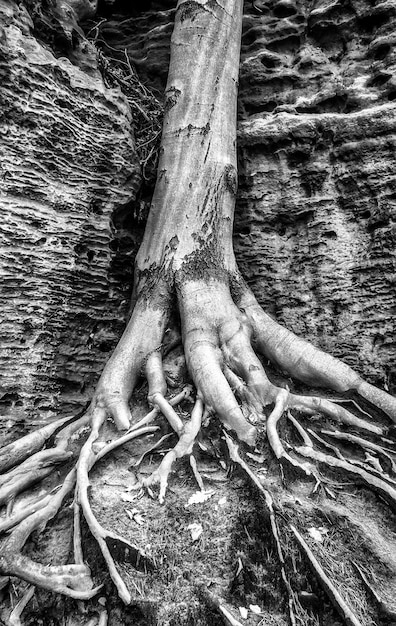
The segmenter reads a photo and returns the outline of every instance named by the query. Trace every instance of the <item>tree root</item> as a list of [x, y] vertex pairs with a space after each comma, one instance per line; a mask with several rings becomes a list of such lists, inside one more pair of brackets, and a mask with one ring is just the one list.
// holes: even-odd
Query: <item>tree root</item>
[[340, 469], [353, 476], [366, 485], [388, 502], [393, 509], [396, 510], [396, 489], [383, 480], [374, 475], [368, 471], [349, 462], [344, 459], [336, 458], [313, 449], [307, 446], [301, 446], [295, 448], [298, 453], [305, 457], [330, 467]]
[[[343, 433], [338, 431], [334, 431], [326, 430], [322, 429], [321, 432], [326, 435], [330, 436], [335, 439], [344, 440], [357, 445], [364, 449], [376, 452], [380, 455], [384, 457], [389, 464], [392, 473], [396, 475], [396, 464], [394, 460], [389, 453], [384, 447], [352, 434], [348, 433]], [[394, 453], [396, 456], [396, 451]]]
[[282, 416], [287, 404], [289, 393], [285, 390], [281, 390], [277, 397], [274, 408], [267, 420], [267, 437], [270, 445], [276, 457], [280, 461], [285, 461], [295, 470], [299, 470], [307, 476], [311, 476], [312, 472], [308, 463], [303, 464], [289, 455], [285, 450], [280, 440], [277, 430], [277, 424]]
[[20, 553], [28, 538], [34, 530], [38, 529], [42, 530], [45, 526], [57, 513], [64, 499], [74, 487], [76, 476], [76, 471], [74, 467], [66, 477], [62, 486], [50, 499], [46, 504], [19, 523], [3, 543], [0, 559], [0, 571], [4, 574], [16, 576], [34, 585], [78, 599], [88, 599], [94, 596], [99, 588], [93, 589], [89, 568], [83, 564], [75, 564], [60, 566], [47, 566], [37, 563]]
[[268, 490], [264, 488], [262, 484], [248, 465], [241, 457], [239, 453], [238, 447], [227, 433], [224, 433], [230, 457], [232, 461], [240, 466], [248, 477], [250, 481], [254, 486], [263, 496], [269, 515], [271, 530], [274, 542], [276, 547], [281, 573], [282, 580], [288, 596], [288, 605], [290, 622], [292, 626], [296, 626], [296, 621], [294, 607], [294, 596], [285, 568], [285, 562], [279, 534], [279, 531], [275, 515], [272, 496]]
[[[117, 447], [139, 436], [156, 431], [157, 426], [149, 426], [161, 413], [180, 439], [174, 448], [165, 455], [159, 466], [143, 483], [149, 491], [154, 484], [159, 483], [159, 501], [163, 504], [172, 467], [177, 459], [188, 456], [193, 474], [201, 491], [205, 488], [192, 449], [202, 425], [203, 412], [217, 414], [225, 428], [234, 431], [240, 440], [251, 446], [256, 442], [257, 429], [265, 420], [263, 411], [266, 406], [274, 405], [266, 421], [267, 438], [273, 452], [282, 465], [287, 464], [293, 471], [316, 479], [315, 492], [322, 483], [315, 467], [317, 463], [341, 470], [369, 487], [396, 509], [395, 481], [381, 470], [357, 459], [346, 459], [336, 446], [327, 442], [312, 430], [306, 431], [289, 410], [296, 410], [306, 415], [325, 416], [345, 426], [380, 437], [387, 433], [386, 427], [357, 416], [336, 402], [321, 397], [296, 395], [271, 383], [252, 347], [251, 340], [263, 351], [263, 325], [255, 308], [242, 307], [243, 297], [237, 308], [224, 285], [214, 282], [183, 286], [179, 291], [182, 327], [187, 366], [198, 390], [190, 421], [184, 422], [173, 407], [193, 394], [189, 386], [171, 400], [166, 399], [166, 380], [160, 347], [166, 327], [167, 312], [146, 308], [138, 302], [121, 342], [105, 370], [88, 411], [75, 421], [65, 418], [6, 447], [5, 473], [0, 478], [0, 503], [9, 504], [21, 493], [50, 474], [55, 464], [71, 460], [71, 442], [88, 423], [91, 431], [81, 449], [76, 467], [72, 469], [59, 490], [43, 496], [0, 521], [0, 532], [12, 531], [5, 541], [0, 560], [0, 573], [21, 577], [31, 583], [80, 599], [92, 597], [99, 589], [94, 589], [81, 544], [80, 515], [84, 516], [100, 548], [120, 598], [126, 603], [131, 602], [131, 596], [116, 567], [115, 559], [130, 561], [134, 567], [146, 572], [154, 569], [154, 562], [136, 546], [101, 526], [93, 513], [89, 500], [89, 474], [95, 463]], [[20, 553], [32, 530], [43, 527], [56, 513], [77, 482], [74, 510], [74, 564], [54, 567], [36, 564]], [[282, 549], [271, 497], [231, 445], [230, 436], [225, 434], [230, 457], [241, 466], [263, 495], [268, 509], [273, 539], [277, 549], [283, 583], [287, 591], [290, 620], [295, 623], [295, 599], [286, 574]], [[320, 351], [310, 352], [314, 364], [296, 364], [296, 346], [302, 346], [294, 336], [280, 333], [276, 345], [272, 342], [270, 352], [278, 355], [274, 362], [281, 362], [279, 353], [293, 355], [291, 373], [310, 380], [319, 367], [316, 360]], [[148, 383], [148, 400], [154, 409], [130, 427], [130, 411], [126, 398], [138, 375], [138, 365], [144, 369]], [[360, 378], [331, 357], [320, 370], [320, 380], [340, 391], [340, 372], [348, 374], [344, 388], [361, 388]], [[359, 445], [365, 450], [378, 453], [394, 475], [396, 464], [390, 450], [355, 435], [338, 431], [325, 431], [325, 435]], [[304, 446], [295, 446], [293, 454], [286, 451], [278, 432], [279, 421], [287, 410], [291, 422], [303, 440]], [[103, 447], [98, 446], [99, 432], [109, 413], [119, 427], [127, 431]], [[393, 400], [384, 404], [383, 394], [371, 395], [379, 408], [392, 407]], [[314, 441], [334, 452], [335, 457], [315, 450]], [[141, 328], [143, 318], [146, 325], [135, 340], [136, 328]], [[53, 447], [40, 449], [53, 437]], [[237, 403], [234, 393], [242, 400], [242, 407]], [[146, 328], [156, 328], [152, 336]], [[119, 366], [120, 370], [119, 386], [116, 373]]]
[[289, 525], [300, 548], [307, 560], [309, 565], [313, 571], [322, 587], [331, 601], [334, 607], [344, 621], [349, 626], [361, 626], [361, 624], [326, 574], [311, 550], [301, 535], [293, 525]]
[[[130, 561], [137, 568], [147, 571], [154, 569], [154, 564], [141, 550], [121, 537], [103, 528], [94, 515], [88, 498], [89, 478], [89, 472], [97, 461], [102, 458], [108, 453], [124, 443], [144, 434], [155, 432], [159, 428], [147, 426], [133, 431], [109, 444], [96, 455], [93, 450], [93, 446], [98, 438], [100, 429], [106, 417], [106, 411], [100, 408], [95, 411], [92, 419], [91, 432], [81, 451], [77, 467], [77, 495], [78, 501], [91, 532], [98, 544], [105, 560], [111, 577], [117, 589], [119, 597], [128, 605], [131, 601], [131, 596], [123, 580], [118, 572], [111, 552], [117, 551], [118, 556], [121, 552], [124, 560]], [[80, 550], [77, 538], [77, 553], [80, 558]]]
[[[165, 495], [167, 487], [169, 475], [175, 460], [183, 457], [192, 455], [193, 447], [196, 437], [200, 429], [203, 412], [203, 404], [201, 399], [197, 398], [195, 405], [192, 411], [191, 418], [179, 431], [179, 440], [175, 447], [165, 455], [160, 465], [144, 482], [145, 487], [149, 488], [153, 485], [159, 483], [160, 489], [158, 498], [161, 505], [164, 501]], [[174, 419], [172, 415], [172, 423]]]
[[392, 622], [392, 623], [396, 621], [396, 611], [392, 609], [383, 601], [370, 583], [367, 577], [357, 563], [353, 561], [353, 565], [358, 573], [366, 589], [375, 602], [377, 606], [378, 612], [381, 618], [382, 618], [387, 622]]
[[58, 430], [68, 422], [72, 421], [73, 417], [65, 417], [34, 431], [23, 437], [1, 448], [0, 449], [0, 473], [5, 472], [11, 468], [23, 462], [41, 449], [49, 438]]

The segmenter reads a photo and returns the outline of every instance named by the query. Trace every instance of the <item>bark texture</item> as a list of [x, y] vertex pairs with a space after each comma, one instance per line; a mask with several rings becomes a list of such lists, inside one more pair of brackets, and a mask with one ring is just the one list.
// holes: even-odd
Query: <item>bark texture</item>
[[[63, 51], [40, 40], [40, 31], [23, 4], [1, 1], [0, 6], [1, 37], [0, 42], [0, 138], [2, 156], [0, 164], [1, 231], [0, 270], [2, 286], [2, 304], [0, 312], [0, 356], [1, 388], [0, 403], [3, 415], [18, 423], [22, 431], [32, 418], [51, 418], [59, 408], [69, 410], [83, 404], [120, 332], [130, 293], [125, 293], [112, 268], [113, 213], [132, 201], [140, 184], [140, 167], [136, 157], [129, 105], [120, 90], [106, 87], [98, 70], [97, 51], [79, 36], [73, 47], [66, 37], [68, 25], [61, 21], [57, 27], [63, 34]], [[65, 56], [69, 51], [73, 63]]]

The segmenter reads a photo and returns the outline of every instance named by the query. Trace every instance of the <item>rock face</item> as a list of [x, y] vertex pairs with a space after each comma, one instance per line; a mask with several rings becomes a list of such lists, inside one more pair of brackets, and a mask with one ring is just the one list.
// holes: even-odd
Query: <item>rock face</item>
[[[106, 88], [97, 68], [96, 51], [86, 43], [79, 58], [74, 48], [74, 64], [64, 57], [56, 57], [47, 44], [40, 43], [33, 22], [23, 5], [2, 0], [0, 4], [0, 139], [1, 144], [0, 183], [1, 226], [0, 271], [2, 286], [2, 305], [0, 309], [0, 360], [1, 384], [0, 404], [2, 415], [21, 424], [35, 416], [40, 420], [51, 415], [57, 408], [66, 409], [85, 400], [84, 390], [95, 382], [106, 358], [122, 328], [128, 297], [122, 293], [111, 271], [112, 214], [132, 200], [140, 183], [140, 170], [135, 152], [133, 132], [128, 104], [120, 91]], [[20, 431], [15, 427], [12, 436]]]
[[[331, 1], [256, 0], [246, 3], [240, 72], [239, 111], [240, 184], [235, 221], [235, 248], [240, 267], [263, 306], [289, 328], [346, 361], [371, 380], [396, 392], [395, 307], [395, 211], [396, 185], [394, 159], [396, 108], [393, 103], [396, 96], [395, 8], [392, 3], [361, 0], [355, 2]], [[114, 18], [102, 27], [103, 37], [115, 48], [126, 49], [146, 80], [157, 88], [163, 88], [166, 76], [163, 67], [167, 62], [173, 10], [164, 3], [161, 12], [142, 15], [119, 24]]]
[[236, 249], [241, 268], [266, 309], [290, 328], [346, 361], [372, 380], [396, 390], [395, 309], [396, 183], [394, 161], [396, 109], [393, 103], [395, 96], [395, 6], [384, 2], [279, 1], [254, 3], [260, 14], [246, 15], [240, 75], [240, 191], [236, 222]]
[[[396, 390], [396, 352], [394, 343], [395, 281], [395, 104], [395, 7], [390, 2], [258, 0], [246, 3], [241, 57], [239, 117], [240, 180], [235, 229], [235, 248], [240, 267], [264, 307], [288, 327], [353, 365], [372, 381]], [[131, 206], [140, 183], [128, 104], [120, 91], [104, 86], [93, 46], [80, 40], [73, 24], [49, 41], [43, 41], [43, 32], [22, 5], [0, 0], [1, 34], [0, 38], [1, 162], [2, 247], [0, 257], [3, 294], [0, 368], [2, 379], [0, 402], [4, 413], [21, 422], [37, 414], [40, 418], [85, 401], [120, 333], [130, 293], [133, 259], [141, 232], [133, 218]], [[145, 13], [116, 2], [97, 30], [97, 42], [107, 53], [125, 63], [125, 51], [145, 82], [161, 93], [165, 84], [175, 2], [162, 0]], [[146, 185], [143, 202], [150, 196]], [[124, 241], [120, 263], [120, 241]]]

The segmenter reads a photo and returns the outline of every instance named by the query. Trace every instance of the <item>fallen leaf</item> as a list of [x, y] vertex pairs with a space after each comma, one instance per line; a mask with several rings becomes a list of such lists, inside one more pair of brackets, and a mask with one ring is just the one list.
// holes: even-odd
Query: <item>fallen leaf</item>
[[254, 605], [250, 604], [249, 607], [250, 611], [255, 614], [258, 615], [262, 614], [261, 613], [261, 609], [258, 605]]
[[194, 493], [189, 499], [186, 505], [185, 506], [187, 507], [193, 504], [196, 504], [204, 502], [212, 497], [215, 493], [212, 489], [208, 491], [199, 491]]
[[221, 506], [225, 506], [227, 502], [227, 498], [225, 496], [221, 498], [220, 498], [218, 502], [219, 505]]
[[324, 535], [328, 534], [328, 529], [324, 527], [320, 527], [316, 528], [312, 527], [308, 529], [309, 536], [310, 535], [315, 541], [322, 542], [323, 542]]
[[124, 493], [122, 494], [121, 495], [121, 500], [125, 502], [132, 502], [137, 499], [137, 494]]
[[243, 619], [247, 619], [248, 617], [248, 610], [244, 607], [239, 607], [239, 611], [241, 616]]
[[138, 509], [134, 509], [130, 510], [129, 509], [125, 509], [126, 512], [129, 518], [137, 523], [137, 524], [142, 525], [145, 523], [144, 516], [140, 513]]
[[193, 542], [197, 541], [203, 532], [203, 528], [201, 524], [199, 523], [193, 523], [188, 526], [188, 530], [190, 530], [191, 535]]

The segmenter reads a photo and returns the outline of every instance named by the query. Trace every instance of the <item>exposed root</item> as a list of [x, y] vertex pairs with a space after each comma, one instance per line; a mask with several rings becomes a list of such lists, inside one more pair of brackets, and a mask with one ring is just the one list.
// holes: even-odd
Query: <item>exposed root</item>
[[73, 456], [72, 452], [67, 452], [55, 449], [51, 449], [38, 452], [28, 459], [21, 463], [21, 465], [0, 477], [0, 505], [6, 504], [13, 499], [20, 493], [36, 483], [42, 480], [50, 474], [56, 464], [65, 463]]
[[338, 392], [357, 391], [360, 396], [388, 415], [392, 421], [396, 423], [396, 398], [366, 382], [349, 366], [330, 355], [320, 350], [282, 326], [265, 313], [258, 303], [252, 292], [240, 277], [239, 284], [241, 292], [239, 305], [251, 322], [257, 346], [261, 353], [282, 370], [288, 372], [292, 377], [314, 386], [321, 386]]
[[153, 472], [154, 473], [143, 482], [148, 489], [154, 484], [159, 483], [160, 489], [158, 498], [161, 505], [164, 501], [169, 475], [174, 462], [178, 459], [192, 454], [194, 442], [200, 429], [203, 412], [203, 404], [201, 399], [197, 398], [195, 405], [192, 411], [191, 418], [183, 427], [180, 433], [179, 440], [175, 447], [165, 455], [159, 467]]
[[247, 475], [250, 481], [263, 496], [268, 511], [273, 539], [276, 547], [281, 573], [282, 580], [288, 595], [288, 605], [290, 622], [292, 626], [296, 626], [296, 621], [294, 607], [294, 596], [285, 568], [285, 562], [279, 534], [279, 531], [275, 515], [272, 496], [268, 490], [264, 488], [262, 484], [248, 465], [239, 454], [238, 447], [226, 433], [224, 433], [231, 461], [239, 465]]
[[37, 529], [42, 530], [50, 519], [54, 517], [60, 508], [64, 499], [74, 487], [76, 478], [76, 470], [73, 468], [66, 477], [62, 486], [56, 494], [52, 495], [47, 504], [23, 520], [10, 534], [3, 543], [0, 559], [0, 569], [2, 573], [18, 577], [32, 584], [78, 599], [88, 599], [94, 596], [99, 588], [93, 589], [89, 568], [83, 564], [75, 564], [60, 566], [46, 566], [38, 563], [21, 554], [22, 549], [31, 533]]
[[337, 468], [342, 470], [353, 476], [366, 485], [388, 502], [395, 511], [396, 509], [396, 489], [383, 480], [368, 472], [368, 471], [349, 462], [344, 459], [336, 458], [318, 451], [308, 446], [301, 446], [296, 448], [296, 451], [303, 456], [310, 459], [329, 466], [333, 468]]
[[131, 601], [131, 596], [122, 578], [117, 570], [111, 551], [116, 550], [118, 554], [123, 553], [123, 559], [132, 562], [135, 567], [148, 571], [154, 568], [152, 561], [138, 548], [134, 546], [121, 537], [103, 528], [96, 518], [91, 508], [88, 495], [89, 483], [89, 472], [98, 460], [123, 443], [144, 434], [155, 432], [158, 428], [147, 426], [129, 433], [110, 443], [96, 455], [93, 450], [93, 445], [99, 437], [99, 432], [106, 416], [106, 411], [99, 408], [94, 413], [92, 420], [91, 433], [81, 451], [77, 467], [77, 493], [78, 501], [91, 532], [98, 544], [105, 560], [111, 577], [117, 589], [120, 598], [128, 605]]
[[[343, 433], [338, 431], [334, 431], [326, 430], [322, 429], [322, 433], [332, 437], [333, 438], [350, 442], [359, 446], [365, 450], [371, 450], [376, 452], [385, 458], [388, 463], [389, 463], [391, 472], [396, 475], [396, 464], [394, 460], [389, 453], [384, 447], [366, 440], [366, 439], [360, 437], [349, 433]], [[396, 452], [393, 453], [396, 455]]]
[[301, 550], [304, 554], [310, 566], [317, 578], [320, 584], [324, 590], [335, 608], [341, 617], [348, 626], [361, 626], [360, 622], [346, 603], [327, 575], [311, 550], [301, 535], [293, 525], [289, 525]]
[[0, 449], [0, 472], [2, 473], [21, 463], [39, 451], [44, 445], [47, 440], [58, 430], [68, 422], [70, 422], [73, 418], [67, 416], [30, 433], [19, 439], [1, 448]]
[[392, 623], [396, 621], [396, 611], [390, 608], [387, 603], [382, 600], [374, 588], [370, 583], [366, 575], [358, 565], [356, 562], [352, 562], [361, 579], [366, 589], [375, 602], [380, 616], [385, 620]]
[[386, 433], [386, 429], [382, 427], [362, 419], [349, 412], [349, 411], [329, 400], [315, 396], [303, 396], [290, 394], [289, 407], [299, 410], [310, 415], [314, 415], [320, 413], [346, 425], [355, 427], [358, 429], [367, 431], [377, 435], [382, 435]]
[[182, 421], [178, 415], [169, 402], [165, 399], [161, 393], [155, 392], [151, 397], [153, 403], [157, 405], [158, 408], [166, 418], [173, 430], [180, 436], [183, 430], [184, 426]]
[[280, 461], [285, 461], [295, 469], [302, 471], [305, 475], [309, 476], [313, 473], [308, 463], [303, 464], [289, 455], [285, 450], [280, 440], [277, 430], [277, 424], [282, 416], [288, 401], [289, 392], [285, 390], [280, 390], [273, 410], [267, 420], [267, 437], [270, 445], [276, 457]]
[[5, 532], [9, 530], [14, 527], [32, 514], [45, 507], [49, 503], [51, 499], [51, 494], [46, 494], [48, 495], [41, 496], [33, 502], [17, 512], [11, 514], [6, 516], [0, 523], [0, 533]]

